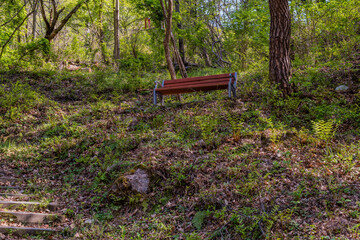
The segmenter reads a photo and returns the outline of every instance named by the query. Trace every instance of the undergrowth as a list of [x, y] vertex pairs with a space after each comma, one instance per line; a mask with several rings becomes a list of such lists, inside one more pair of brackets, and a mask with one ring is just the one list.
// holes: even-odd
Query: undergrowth
[[[38, 196], [49, 196], [66, 204], [65, 215], [75, 224], [60, 233], [59, 238], [108, 239], [304, 239], [358, 238], [359, 230], [359, 157], [360, 97], [358, 93], [359, 82], [353, 83], [357, 90], [350, 93], [337, 93], [333, 91], [334, 83], [331, 74], [341, 74], [334, 72], [297, 72], [295, 82], [299, 88], [292, 96], [282, 99], [275, 87], [268, 83], [264, 74], [251, 72], [243, 73], [238, 91], [239, 99], [227, 99], [225, 91], [185, 94], [181, 103], [173, 96], [166, 96], [165, 107], [153, 106], [151, 89], [155, 80], [167, 79], [166, 74], [150, 73], [142, 77], [123, 72], [116, 74], [108, 72], [82, 73], [50, 72], [24, 73], [0, 73], [0, 160], [39, 187], [33, 190]], [[151, 176], [148, 193], [143, 194], [113, 189], [113, 183], [141, 168]], [[210, 70], [192, 71], [191, 76], [207, 75]], [[225, 70], [212, 69], [211, 74], [221, 73]], [[90, 225], [84, 224], [86, 219], [94, 219]], [[321, 79], [321, 84], [317, 84], [316, 79]], [[313, 79], [306, 82], [302, 79]]]

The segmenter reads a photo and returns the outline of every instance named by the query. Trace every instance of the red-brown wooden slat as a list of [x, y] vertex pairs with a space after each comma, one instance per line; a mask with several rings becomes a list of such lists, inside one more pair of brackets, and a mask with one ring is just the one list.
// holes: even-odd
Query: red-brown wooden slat
[[229, 87], [226, 85], [215, 85], [213, 86], [199, 86], [191, 88], [175, 89], [166, 90], [163, 92], [160, 93], [163, 95], [168, 95], [175, 94], [186, 93], [202, 91], [208, 91], [217, 90], [226, 89]]
[[[190, 85], [206, 85], [214, 83], [225, 82], [229, 83], [230, 78], [228, 76], [227, 78], [217, 79], [208, 80], [204, 81], [187, 83], [180, 83], [169, 85], [165, 85], [164, 89], [165, 88], [183, 88], [183, 87], [185, 88], [189, 86]], [[236, 80], [232, 79], [232, 83], [234, 83], [234, 81]], [[158, 89], [162, 89], [164, 88], [160, 88]]]
[[164, 81], [164, 86], [168, 86], [166, 85], [171, 84], [190, 82], [205, 80], [218, 79], [227, 77], [230, 78], [230, 74], [219, 74], [221, 75], [216, 75], [204, 76], [198, 77], [186, 78], [182, 79], [168, 80]]
[[201, 92], [201, 88], [211, 87], [216, 86], [221, 86], [228, 87], [228, 81], [223, 81], [219, 82], [214, 82], [206, 84], [193, 84], [182, 87], [176, 87], [162, 88], [156, 89], [156, 91], [162, 93], [172, 91], [172, 90], [185, 89], [195, 88], [200, 90]]

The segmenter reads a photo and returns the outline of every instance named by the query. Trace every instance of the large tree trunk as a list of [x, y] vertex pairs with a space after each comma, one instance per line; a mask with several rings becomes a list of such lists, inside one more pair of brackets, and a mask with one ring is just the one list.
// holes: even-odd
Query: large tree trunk
[[292, 90], [289, 81], [291, 68], [290, 57], [290, 45], [291, 23], [290, 13], [289, 9], [288, 0], [269, 0], [269, 4], [271, 20], [270, 33], [270, 43], [269, 56], [270, 60], [269, 67], [269, 80], [279, 84], [279, 86], [284, 96], [290, 94]]
[[114, 58], [116, 67], [118, 65], [118, 61], [120, 58], [120, 52], [119, 35], [119, 0], [115, 0], [114, 18]]

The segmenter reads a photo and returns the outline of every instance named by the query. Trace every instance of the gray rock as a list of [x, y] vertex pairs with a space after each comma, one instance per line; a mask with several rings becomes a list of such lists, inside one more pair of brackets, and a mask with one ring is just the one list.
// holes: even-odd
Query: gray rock
[[88, 219], [83, 223], [88, 224], [92, 224], [96, 221], [93, 219]]
[[135, 173], [131, 175], [126, 176], [127, 180], [128, 180], [130, 185], [131, 185], [132, 190], [142, 193], [146, 193], [148, 191], [149, 185], [149, 177], [145, 170], [139, 169], [137, 169]]
[[350, 88], [345, 85], [341, 85], [337, 87], [336, 86], [335, 91], [340, 92], [346, 91]]
[[145, 170], [139, 169], [135, 170], [137, 171], [131, 171], [123, 175], [119, 176], [112, 186], [111, 189], [112, 192], [119, 195], [126, 195], [130, 192], [145, 193], [148, 191], [149, 185], [150, 180], [148, 175]]

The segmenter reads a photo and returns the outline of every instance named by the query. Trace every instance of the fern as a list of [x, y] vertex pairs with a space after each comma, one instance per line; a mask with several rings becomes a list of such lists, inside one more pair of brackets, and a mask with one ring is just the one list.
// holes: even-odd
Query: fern
[[205, 217], [209, 216], [207, 211], [200, 211], [198, 212], [197, 212], [192, 220], [192, 223], [194, 227], [198, 230], [200, 230], [202, 227], [202, 225], [204, 221]]
[[315, 130], [315, 136], [319, 138], [321, 140], [328, 141], [332, 139], [334, 137], [338, 123], [336, 120], [331, 119], [326, 121], [324, 120], [312, 121], [314, 132]]
[[242, 120], [237, 118], [229, 113], [227, 114], [227, 118], [231, 126], [233, 138], [236, 141], [240, 140], [241, 131], [243, 128], [243, 122]]

